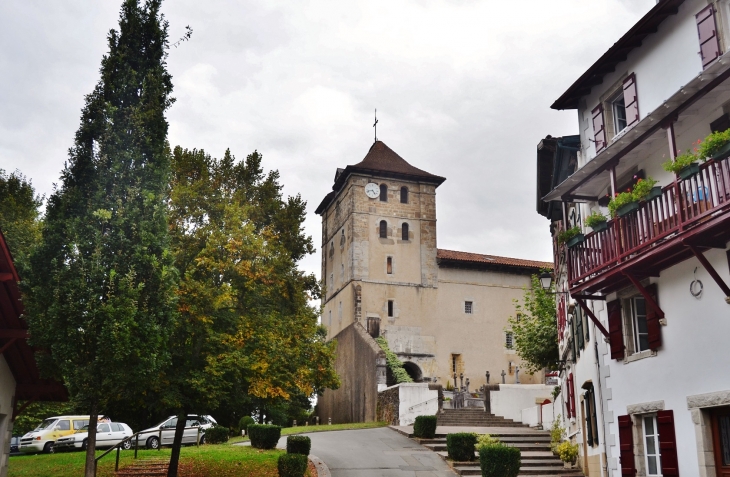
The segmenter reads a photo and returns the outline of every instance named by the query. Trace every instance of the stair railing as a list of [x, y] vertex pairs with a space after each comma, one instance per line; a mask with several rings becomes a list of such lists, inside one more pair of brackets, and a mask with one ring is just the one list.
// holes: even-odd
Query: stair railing
[[415, 408], [419, 406], [421, 406], [433, 401], [437, 401], [439, 397], [435, 397], [422, 402], [416, 404], [410, 407], [409, 406], [409, 411], [411, 411]]

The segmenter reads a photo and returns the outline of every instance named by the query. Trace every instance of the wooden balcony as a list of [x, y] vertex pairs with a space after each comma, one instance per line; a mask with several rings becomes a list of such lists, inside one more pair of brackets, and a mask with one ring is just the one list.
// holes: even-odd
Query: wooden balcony
[[627, 280], [628, 273], [640, 279], [649, 276], [658, 276], [659, 272], [695, 255], [697, 251], [715, 247], [724, 249], [730, 238], [730, 158], [711, 160], [701, 165], [699, 174], [685, 180], [680, 180], [664, 187], [659, 198], [639, 203], [639, 209], [626, 216], [609, 221], [606, 230], [588, 234], [583, 243], [567, 250], [568, 275], [571, 292], [609, 293], [629, 284]]

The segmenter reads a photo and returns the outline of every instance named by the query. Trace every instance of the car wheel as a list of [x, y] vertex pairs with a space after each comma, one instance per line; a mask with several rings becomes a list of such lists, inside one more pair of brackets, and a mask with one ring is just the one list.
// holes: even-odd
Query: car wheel
[[147, 441], [147, 448], [150, 449], [158, 449], [160, 445], [159, 439], [157, 437], [153, 436], [154, 437], [150, 437]]
[[124, 441], [121, 447], [124, 450], [128, 450], [132, 449], [133, 445], [131, 439], [129, 440]]
[[82, 443], [81, 448], [82, 451], [86, 451], [88, 443], [87, 444], [87, 439], [84, 439]]
[[44, 445], [43, 452], [44, 453], [49, 454], [54, 452], [53, 446], [53, 442], [48, 442]]
[[200, 438], [199, 444], [202, 445], [206, 443], [205, 435], [203, 434]]

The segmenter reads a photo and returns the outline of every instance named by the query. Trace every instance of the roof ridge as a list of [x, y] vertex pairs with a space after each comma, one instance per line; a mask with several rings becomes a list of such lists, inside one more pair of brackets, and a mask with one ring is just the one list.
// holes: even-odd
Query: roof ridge
[[552, 268], [553, 264], [550, 262], [535, 260], [494, 255], [472, 252], [468, 252], [437, 248], [437, 258], [449, 260], [466, 261], [486, 263], [492, 263], [496, 265], [507, 265], [540, 268], [547, 267]]

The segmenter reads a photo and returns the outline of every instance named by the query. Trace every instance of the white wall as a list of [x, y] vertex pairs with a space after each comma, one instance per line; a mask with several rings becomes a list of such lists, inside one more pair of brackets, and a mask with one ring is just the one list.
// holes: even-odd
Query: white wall
[[401, 426], [410, 425], [414, 424], [416, 416], [425, 415], [435, 415], [438, 411], [438, 392], [435, 390], [429, 390], [427, 383], [402, 383], [395, 386], [399, 388], [399, 420]]
[[536, 405], [537, 400], [551, 399], [551, 394], [554, 386], [539, 384], [500, 384], [500, 390], [490, 392], [491, 409], [493, 414], [520, 422], [522, 418], [522, 410]]
[[12, 401], [15, 391], [15, 380], [3, 356], [0, 354], [0, 477], [6, 477], [8, 464], [9, 443], [12, 432], [12, 426], [11, 422], [12, 416]]
[[542, 405], [536, 405], [532, 407], [520, 410], [522, 415], [521, 422], [530, 426], [531, 427], [536, 427], [541, 425], [543, 429], [547, 430], [551, 428], [555, 419], [554, 404], [552, 403]]

